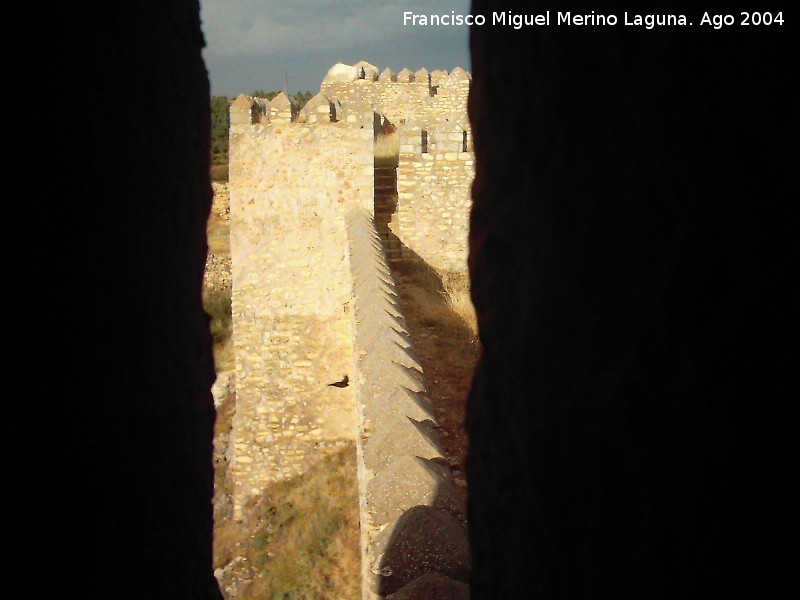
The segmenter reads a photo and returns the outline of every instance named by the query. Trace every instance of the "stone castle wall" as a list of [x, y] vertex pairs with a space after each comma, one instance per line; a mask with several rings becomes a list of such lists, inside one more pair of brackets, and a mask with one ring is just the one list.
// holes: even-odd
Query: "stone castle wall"
[[406, 258], [420, 258], [437, 269], [465, 271], [467, 262], [467, 246], [471, 185], [474, 175], [472, 134], [466, 112], [471, 75], [458, 67], [451, 72], [421, 70], [414, 72], [404, 68], [398, 75], [386, 69], [379, 76], [377, 68], [363, 62], [355, 66], [354, 79], [342, 81], [341, 73], [334, 67], [322, 83], [321, 94], [346, 110], [347, 105], [369, 106], [380, 112], [397, 130], [400, 140], [400, 153], [397, 171], [397, 205], [388, 226], [401, 244], [401, 257]]
[[471, 131], [456, 124], [447, 123], [425, 129], [410, 127], [400, 129], [400, 155], [397, 169], [398, 205], [391, 226], [403, 244], [401, 252], [404, 257], [411, 258], [417, 256], [438, 270], [466, 271], [471, 185], [474, 175], [474, 158], [471, 141]]
[[[456, 585], [467, 577], [469, 560], [463, 524], [464, 514], [438, 443], [421, 370], [413, 353], [375, 221], [375, 142], [377, 135], [398, 135], [400, 145], [397, 172], [398, 201], [388, 226], [401, 243], [401, 258], [420, 258], [438, 269], [466, 270], [469, 193], [473, 175], [471, 137], [465, 110], [470, 75], [459, 69], [451, 73], [403, 70], [399, 75], [364, 68], [348, 81], [325, 79], [321, 93], [297, 108], [284, 93], [271, 100], [241, 96], [232, 104], [230, 138], [230, 216], [237, 401], [232, 433], [233, 495], [234, 515], [242, 515], [248, 501], [268, 484], [302, 475], [310, 462], [356, 439], [361, 507], [364, 599], [381, 597], [434, 572]], [[348, 375], [347, 387], [330, 386]]]
[[233, 426], [234, 510], [239, 514], [247, 497], [259, 493], [265, 484], [301, 474], [309, 460], [357, 435], [352, 389], [327, 386], [352, 372], [352, 335], [349, 310], [351, 290], [344, 214], [356, 206], [370, 206], [373, 194], [373, 132], [371, 126], [331, 122], [311, 125], [297, 123], [232, 125], [230, 136], [230, 181], [234, 343], [236, 359], [237, 405]]
[[320, 92], [330, 99], [337, 99], [344, 104], [353, 103], [366, 104], [374, 108], [397, 126], [415, 121], [425, 124], [451, 117], [464, 117], [466, 113], [467, 99], [471, 77], [467, 72], [457, 67], [452, 73], [434, 71], [431, 75], [424, 68], [414, 73], [405, 68], [398, 76], [387, 69], [380, 76], [374, 75], [370, 76], [370, 70], [359, 74], [364, 76], [348, 81], [341, 81], [329, 75], [321, 84]]

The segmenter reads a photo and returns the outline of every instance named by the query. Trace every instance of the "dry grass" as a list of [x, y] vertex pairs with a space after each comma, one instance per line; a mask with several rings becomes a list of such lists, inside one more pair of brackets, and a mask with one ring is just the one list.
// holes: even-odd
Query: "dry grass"
[[232, 304], [231, 289], [226, 287], [222, 289], [207, 289], [203, 295], [203, 303], [205, 311], [211, 316], [211, 332], [215, 344], [227, 342], [231, 337], [232, 333]]
[[215, 567], [220, 568], [234, 560], [237, 566], [228, 574], [236, 580], [237, 598], [298, 600], [305, 599], [347, 599], [360, 597], [360, 563], [358, 505], [354, 444], [350, 444], [341, 451], [324, 458], [303, 477], [271, 486], [245, 508], [246, 518], [240, 523], [228, 519], [215, 525]]
[[[213, 187], [214, 189], [214, 202], [208, 218], [207, 227], [207, 237], [209, 248], [209, 253], [214, 254], [230, 254], [230, 230], [228, 210], [229, 202], [229, 195], [228, 186], [221, 183], [215, 183]], [[224, 167], [227, 169], [227, 162]]]
[[215, 369], [217, 373], [233, 370], [235, 367], [235, 359], [234, 346], [232, 338], [229, 338], [221, 343], [214, 343], [213, 348], [213, 353], [215, 365]]
[[229, 223], [220, 215], [212, 211], [209, 217], [207, 228], [207, 239], [209, 248], [208, 251], [212, 254], [230, 254], [230, 230]]
[[469, 276], [464, 272], [446, 271], [438, 272], [420, 261], [408, 260], [395, 266], [395, 270], [413, 286], [406, 292], [415, 296], [414, 308], [418, 313], [418, 317], [424, 325], [446, 329], [454, 333], [467, 333], [472, 337], [477, 337], [478, 330], [476, 313], [470, 297]]
[[233, 327], [232, 322], [232, 300], [230, 287], [213, 289], [205, 288], [203, 295], [203, 302], [204, 308], [211, 318], [211, 323], [210, 327], [213, 341], [213, 354], [217, 373], [233, 369], [235, 360], [232, 336]]
[[227, 182], [229, 177], [229, 167], [227, 162], [217, 164], [213, 164], [210, 168], [210, 177], [212, 181], [221, 182]]
[[230, 230], [226, 227], [218, 227], [209, 231], [207, 237], [209, 254], [230, 254]]
[[450, 272], [443, 275], [442, 281], [444, 290], [442, 292], [444, 296], [446, 305], [451, 312], [460, 318], [463, 323], [471, 332], [473, 336], [477, 336], [478, 332], [478, 325], [476, 312], [471, 300], [469, 276], [465, 273], [457, 272]]

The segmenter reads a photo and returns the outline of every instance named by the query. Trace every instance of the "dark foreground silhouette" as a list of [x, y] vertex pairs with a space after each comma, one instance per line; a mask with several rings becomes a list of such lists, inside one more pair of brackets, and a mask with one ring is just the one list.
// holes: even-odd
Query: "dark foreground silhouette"
[[[469, 511], [473, 598], [642, 598], [729, 597], [733, 591], [762, 597], [790, 571], [781, 544], [790, 533], [785, 504], [793, 477], [789, 409], [795, 396], [791, 344], [794, 226], [785, 201], [797, 199], [795, 101], [785, 87], [796, 70], [788, 57], [796, 26], [702, 30], [697, 28], [477, 27], [472, 31], [473, 81], [471, 102], [477, 169], [470, 262], [484, 351], [469, 404]], [[64, 535], [37, 538], [58, 550], [42, 564], [65, 567], [65, 577], [40, 577], [29, 585], [76, 589], [82, 598], [219, 599], [211, 568], [212, 427], [213, 423], [211, 341], [201, 303], [206, 221], [210, 204], [208, 91], [196, 1], [70, 4], [42, 11], [42, 19], [57, 22], [49, 60], [58, 68], [58, 104], [43, 95], [25, 104], [29, 121], [46, 127], [47, 195], [69, 240], [54, 257], [69, 257], [70, 296], [79, 296], [64, 328], [68, 377], [42, 402], [65, 407], [59, 426], [70, 435], [45, 467], [68, 473], [68, 486], [35, 486], [52, 500], [39, 515], [63, 525]], [[511, 3], [474, 0], [475, 12], [512, 10]], [[588, 13], [598, 8], [577, 0], [565, 10]], [[681, 12], [665, 3], [655, 3], [652, 12]], [[535, 3], [525, 11], [554, 10]], [[614, 3], [602, 11], [623, 13]]]

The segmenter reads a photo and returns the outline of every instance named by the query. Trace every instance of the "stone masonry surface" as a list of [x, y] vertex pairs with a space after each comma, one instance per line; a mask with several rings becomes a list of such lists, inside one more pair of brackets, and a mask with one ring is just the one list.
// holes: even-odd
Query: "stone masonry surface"
[[[463, 509], [440, 448], [422, 374], [399, 308], [385, 251], [391, 241], [392, 258], [421, 259], [437, 269], [466, 271], [469, 200], [473, 169], [471, 132], [465, 110], [471, 75], [459, 68], [449, 72], [404, 69], [398, 74], [364, 63], [334, 66], [323, 81], [320, 94], [299, 108], [283, 93], [271, 101], [240, 95], [231, 106], [230, 151], [230, 214], [236, 402], [233, 426], [234, 515], [242, 515], [248, 500], [270, 483], [301, 476], [311, 461], [353, 439], [357, 440], [362, 544], [363, 599], [371, 599], [393, 594], [413, 598], [422, 576], [443, 578], [445, 588], [463, 591], [469, 568]], [[393, 178], [375, 170], [375, 140], [397, 135], [397, 205], [382, 201], [381, 236], [375, 226], [375, 182]], [[330, 387], [346, 375], [351, 385]]]
[[234, 420], [234, 512], [238, 515], [247, 497], [258, 493], [266, 483], [301, 475], [306, 462], [356, 436], [352, 389], [326, 386], [352, 371], [352, 334], [350, 330], [350, 283], [344, 213], [347, 208], [372, 202], [372, 128], [331, 122], [325, 127], [300, 124], [231, 127], [231, 230], [234, 342], [236, 361], [237, 405]]

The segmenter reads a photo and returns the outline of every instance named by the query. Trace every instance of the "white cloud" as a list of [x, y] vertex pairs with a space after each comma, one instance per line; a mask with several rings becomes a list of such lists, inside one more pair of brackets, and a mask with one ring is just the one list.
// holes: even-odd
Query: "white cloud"
[[274, 0], [201, 0], [203, 25], [208, 47], [206, 55], [227, 56], [267, 56], [271, 57], [294, 56], [327, 50], [337, 55], [337, 50], [363, 46], [399, 36], [412, 36], [415, 32], [403, 26], [403, 11], [412, 11], [421, 13], [458, 11], [463, 13], [469, 10], [469, 0], [449, 0], [437, 2], [408, 0], [383, 2], [364, 0], [339, 1], [321, 0], [280, 1]]
[[321, 0], [200, 0], [203, 28], [207, 44], [204, 55], [214, 93], [233, 95], [255, 89], [279, 89], [288, 73], [291, 89], [315, 90], [329, 68], [338, 61], [353, 63], [364, 58], [381, 69], [388, 66], [398, 71], [404, 67], [451, 68], [457, 65], [468, 67], [466, 27], [407, 27], [403, 25], [403, 11], [410, 11], [422, 14], [469, 13], [469, 0]]

